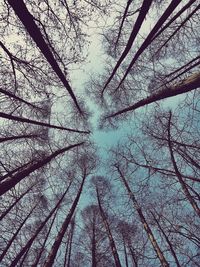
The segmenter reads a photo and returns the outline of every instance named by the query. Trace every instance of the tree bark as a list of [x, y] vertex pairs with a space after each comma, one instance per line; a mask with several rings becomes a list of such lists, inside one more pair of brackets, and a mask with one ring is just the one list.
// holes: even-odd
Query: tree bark
[[141, 208], [138, 203], [126, 180], [121, 171], [119, 167], [120, 166], [115, 166], [126, 189], [133, 203], [133, 205], [139, 216], [141, 222], [153, 247], [156, 254], [160, 261], [162, 267], [169, 267], [169, 264], [165, 258], [165, 257], [158, 244], [148, 223], [147, 222]]
[[143, 0], [142, 6], [139, 13], [138, 17], [135, 23], [134, 24], [133, 28], [128, 41], [124, 50], [121, 56], [117, 62], [112, 72], [103, 89], [102, 93], [103, 93], [105, 89], [115, 74], [120, 65], [127, 55], [130, 50], [137, 35], [146, 16], [148, 12], [152, 2], [152, 0]]
[[68, 92], [78, 110], [81, 115], [82, 111], [75, 96], [71, 87], [65, 77], [65, 76], [59, 66], [54, 57], [54, 56], [49, 48], [48, 44], [45, 41], [40, 30], [34, 21], [34, 18], [27, 8], [23, 1], [24, 0], [18, 0], [17, 2], [14, 0], [8, 0], [8, 2], [14, 10], [16, 14], [17, 15], [27, 31], [39, 48], [47, 60], [50, 65], [61, 81]]
[[22, 222], [17, 230], [7, 244], [5, 248], [0, 256], [0, 262], [2, 261], [8, 250], [17, 236], [19, 232], [22, 228], [26, 222], [27, 220], [30, 216], [34, 210], [37, 206], [39, 202], [34, 205], [34, 206]]
[[88, 134], [91, 132], [87, 131], [84, 131], [76, 129], [68, 128], [60, 126], [54, 125], [48, 123], [42, 122], [37, 121], [28, 119], [23, 117], [20, 117], [8, 114], [1, 112], [0, 113], [0, 117], [5, 118], [3, 119], [13, 120], [15, 121], [27, 123], [35, 125], [43, 126], [45, 127], [57, 129], [64, 130], [71, 132], [80, 133]]
[[34, 184], [30, 186], [32, 187], [27, 188], [29, 189], [25, 191], [21, 196], [17, 198], [13, 204], [6, 210], [2, 213], [0, 217], [0, 222], [10, 211], [23, 197], [31, 190], [32, 190], [32, 189], [37, 183]]
[[60, 246], [65, 233], [66, 232], [72, 218], [74, 214], [76, 208], [79, 201], [80, 196], [82, 192], [83, 186], [86, 178], [86, 174], [84, 171], [82, 182], [76, 197], [72, 205], [70, 210], [63, 223], [57, 235], [47, 258], [43, 267], [51, 267], [54, 263], [58, 250]]
[[24, 246], [21, 250], [17, 255], [13, 261], [11, 262], [10, 267], [16, 267], [17, 265], [17, 264], [26, 252], [32, 245], [32, 244], [36, 238], [48, 221], [56, 210], [58, 209], [70, 187], [71, 183], [70, 183], [66, 190], [59, 201], [57, 203], [53, 209], [51, 210], [49, 214], [45, 219], [40, 225], [37, 229], [36, 231], [26, 244]]
[[44, 166], [51, 161], [56, 157], [61, 154], [71, 149], [79, 146], [84, 144], [84, 142], [79, 143], [74, 145], [71, 145], [62, 149], [60, 149], [56, 151], [49, 156], [42, 160], [36, 163], [24, 170], [16, 174], [11, 178], [1, 182], [0, 185], [0, 196], [7, 192], [8, 191], [21, 181], [22, 179], [31, 174], [31, 173]]
[[168, 244], [173, 257], [174, 257], [177, 267], [181, 267], [181, 264], [180, 264], [175, 252], [175, 251], [172, 244], [171, 243], [168, 237], [163, 229], [160, 224], [156, 217], [153, 213], [152, 211], [151, 213], [155, 221], [158, 226], [158, 227], [162, 233], [167, 243]]
[[122, 267], [117, 250], [114, 239], [112, 235], [108, 221], [106, 217], [106, 215], [104, 211], [101, 203], [99, 194], [98, 189], [97, 187], [96, 189], [97, 199], [100, 212], [100, 213], [102, 217], [105, 228], [110, 242], [110, 245], [113, 256], [115, 263], [116, 267]]
[[197, 204], [191, 195], [187, 187], [187, 186], [184, 181], [181, 174], [178, 169], [174, 155], [171, 140], [171, 134], [170, 130], [171, 126], [171, 120], [172, 114], [170, 111], [168, 122], [168, 144], [171, 160], [177, 177], [183, 191], [187, 199], [196, 213], [200, 218], [200, 210]]
[[108, 118], [112, 118], [127, 112], [133, 111], [139, 108], [147, 105], [157, 101], [162, 100], [166, 98], [174, 96], [188, 92], [200, 87], [200, 73], [196, 73], [188, 77], [180, 83], [177, 84], [166, 89], [163, 89], [151, 95], [124, 109], [118, 111], [105, 117], [106, 119]]

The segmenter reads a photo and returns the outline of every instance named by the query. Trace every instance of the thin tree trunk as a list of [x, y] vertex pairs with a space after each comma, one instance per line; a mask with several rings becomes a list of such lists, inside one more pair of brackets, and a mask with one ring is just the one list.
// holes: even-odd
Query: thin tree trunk
[[153, 0], [143, 0], [142, 6], [139, 13], [138, 17], [135, 23], [134, 24], [133, 28], [128, 41], [124, 50], [121, 56], [117, 62], [112, 72], [103, 89], [102, 93], [103, 93], [105, 89], [110, 82], [122, 62], [126, 57], [131, 48], [136, 37], [147, 14], [150, 8], [152, 1]]
[[191, 195], [187, 187], [187, 186], [184, 181], [181, 174], [178, 169], [174, 155], [171, 140], [171, 135], [170, 131], [171, 125], [171, 121], [172, 113], [170, 112], [168, 123], [168, 145], [171, 158], [172, 163], [177, 177], [183, 191], [187, 199], [196, 213], [200, 218], [200, 210], [197, 204]]
[[71, 259], [72, 245], [74, 232], [75, 224], [74, 219], [71, 223], [71, 230], [69, 242], [69, 252], [68, 256], [67, 267], [70, 267], [71, 265]]
[[75, 96], [71, 87], [66, 79], [66, 78], [55, 59], [54, 56], [49, 48], [48, 44], [45, 41], [40, 31], [40, 30], [34, 21], [34, 18], [27, 8], [23, 1], [24, 0], [18, 0], [17, 2], [14, 0], [8, 0], [8, 2], [12, 7], [27, 31], [30, 35], [41, 51], [54, 71], [62, 82], [64, 86], [67, 90], [74, 103], [78, 110], [81, 115], [82, 111]]
[[45, 127], [57, 129], [64, 130], [71, 132], [80, 133], [88, 134], [91, 132], [87, 131], [84, 131], [76, 129], [68, 128], [60, 126], [54, 125], [48, 123], [42, 122], [37, 121], [28, 119], [23, 117], [20, 117], [8, 114], [1, 112], [0, 113], [0, 117], [5, 118], [3, 119], [13, 120], [15, 121], [27, 123], [35, 125], [43, 126]]
[[11, 171], [8, 171], [8, 173], [0, 177], [0, 181], [2, 181], [9, 177], [11, 177], [9, 178], [13, 177], [13, 174], [26, 167], [32, 163], [32, 160], [30, 161], [19, 167], [18, 167], [15, 169]]
[[45, 247], [47, 241], [49, 236], [54, 223], [55, 219], [57, 215], [57, 212], [56, 212], [53, 218], [48, 231], [43, 243], [39, 253], [35, 261], [32, 266], [33, 267], [37, 267], [40, 259]]
[[[114, 47], [114, 48], [116, 52], [117, 45], [120, 38], [121, 34], [124, 24], [124, 22], [127, 16], [128, 12], [130, 6], [133, 1], [134, 0], [128, 0], [125, 8], [121, 22], [119, 27], [119, 31], [115, 42]], [[139, 8], [135, 11], [133, 11], [135, 12], [131, 14], [133, 15], [140, 11], [140, 8]]]
[[92, 267], [96, 267], [97, 266], [96, 255], [96, 239], [95, 224], [95, 218], [93, 217], [92, 232]]
[[124, 184], [127, 191], [133, 203], [133, 205], [137, 212], [139, 216], [140, 220], [143, 225], [144, 229], [145, 230], [150, 241], [153, 247], [155, 252], [159, 259], [162, 267], [169, 267], [169, 264], [165, 258], [156, 240], [150, 227], [145, 218], [141, 208], [140, 207], [135, 197], [128, 184], [119, 167], [119, 166], [116, 165], [115, 167], [120, 175], [121, 179]]
[[37, 183], [34, 184], [30, 186], [32, 187], [27, 188], [29, 189], [25, 191], [20, 197], [16, 198], [15, 202], [12, 204], [11, 205], [8, 209], [3, 212], [0, 217], [0, 222], [10, 211], [23, 197], [31, 190], [32, 190], [32, 189]]
[[129, 249], [132, 257], [132, 262], [133, 260], [134, 267], [138, 267], [138, 261], [135, 255], [133, 248], [132, 249], [131, 245], [129, 245]]
[[31, 173], [44, 166], [51, 161], [56, 157], [61, 154], [71, 149], [79, 146], [84, 144], [84, 142], [82, 142], [77, 144], [68, 146], [68, 147], [61, 149], [58, 150], [53, 153], [49, 156], [42, 160], [36, 163], [24, 170], [16, 174], [11, 178], [1, 182], [0, 185], [0, 195], [2, 195], [8, 191], [21, 181], [24, 178], [31, 174]]
[[82, 182], [76, 197], [71, 207], [69, 212], [64, 221], [56, 237], [51, 249], [47, 258], [44, 264], [44, 267], [51, 267], [54, 263], [58, 250], [60, 246], [65, 233], [66, 232], [72, 218], [78, 203], [82, 191], [86, 176], [86, 174], [84, 171]]
[[167, 243], [168, 244], [173, 257], [174, 257], [177, 267], [181, 267], [181, 264], [180, 264], [175, 252], [173, 246], [170, 241], [168, 237], [165, 233], [159, 222], [153, 212], [151, 212], [152, 215], [155, 221], [158, 226], [158, 227], [162, 233]]
[[123, 239], [124, 253], [125, 260], [126, 266], [127, 267], [129, 267], [128, 262], [128, 257], [126, 249], [126, 244], [124, 238]]
[[158, 31], [164, 23], [169, 17], [175, 9], [181, 2], [181, 0], [172, 0], [171, 2], [165, 11], [156, 24], [148, 35], [147, 37], [138, 50], [135, 55], [128, 67], [126, 71], [117, 88], [116, 88], [117, 90], [126, 78], [134, 64], [143, 52], [150, 44], [151, 43], [154, 36]]
[[157, 101], [162, 100], [166, 98], [174, 96], [188, 92], [200, 87], [200, 73], [196, 73], [190, 76], [180, 83], [177, 84], [166, 89], [161, 90], [151, 95], [124, 109], [118, 111], [105, 117], [106, 119], [108, 118], [112, 118], [127, 112], [133, 111], [139, 108], [147, 105]]
[[28, 135], [13, 136], [8, 137], [4, 137], [0, 138], [0, 143], [8, 141], [16, 140], [21, 139], [30, 139], [34, 138], [32, 139], [37, 138], [40, 136], [35, 134], [30, 134]]
[[34, 205], [34, 206], [22, 222], [17, 230], [9, 241], [5, 248], [0, 256], [0, 262], [2, 261], [8, 250], [17, 236], [19, 232], [22, 228], [26, 222], [27, 220], [30, 216], [34, 210], [37, 206], [39, 202]]
[[25, 253], [26, 253], [27, 249], [31, 249], [29, 248], [33, 245], [32, 244], [36, 238], [48, 221], [52, 216], [54, 212], [58, 209], [70, 187], [71, 183], [70, 183], [66, 190], [59, 201], [57, 203], [55, 207], [51, 210], [49, 214], [45, 219], [40, 225], [37, 229], [33, 235], [20, 251], [15, 258], [11, 263], [9, 267], [16, 267], [18, 263]]
[[107, 219], [102, 206], [101, 203], [98, 191], [98, 188], [96, 188], [96, 192], [97, 196], [98, 204], [101, 216], [103, 220], [104, 225], [109, 239], [110, 243], [111, 250], [113, 255], [116, 267], [122, 267], [117, 250], [114, 239], [111, 232], [108, 221], [107, 220]]
[[[21, 102], [24, 103], [29, 106], [33, 108], [38, 110], [42, 110], [42, 108], [38, 107], [31, 103], [13, 94], [12, 93], [1, 88], [0, 89], [0, 93], [5, 94], [3, 95], [9, 96], [9, 97]], [[0, 42], [1, 44], [1, 40]]]

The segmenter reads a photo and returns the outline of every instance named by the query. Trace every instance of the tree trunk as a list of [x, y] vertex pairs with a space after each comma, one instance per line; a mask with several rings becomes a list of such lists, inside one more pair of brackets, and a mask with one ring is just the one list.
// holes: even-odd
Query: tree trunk
[[9, 141], [20, 139], [24, 139], [22, 138], [27, 139], [38, 138], [39, 136], [35, 134], [30, 134], [28, 135], [13, 136], [8, 137], [4, 137], [0, 138], [0, 143], [4, 142]]
[[156, 218], [156, 217], [153, 213], [152, 211], [151, 213], [155, 221], [158, 226], [158, 227], [162, 233], [167, 243], [168, 244], [173, 257], [174, 257], [177, 267], [181, 267], [181, 266], [175, 252], [173, 248], [173, 246], [170, 241], [168, 237], [165, 233], [159, 222]]
[[142, 210], [139, 205], [135, 197], [128, 184], [119, 167], [120, 166], [115, 166], [117, 170], [120, 175], [121, 179], [124, 184], [127, 191], [133, 203], [133, 205], [137, 212], [139, 216], [140, 220], [143, 225], [144, 229], [145, 230], [150, 241], [153, 247], [155, 252], [159, 259], [162, 267], [169, 267], [169, 264], [165, 258], [154, 236], [152, 231], [143, 214]]
[[140, 47], [136, 53], [134, 57], [128, 67], [126, 71], [117, 88], [118, 89], [119, 87], [123, 82], [125, 80], [131, 69], [139, 57], [144, 51], [151, 43], [155, 35], [165, 22], [170, 16], [175, 9], [181, 2], [181, 0], [172, 0], [171, 2], [163, 14], [158, 21]]
[[102, 216], [103, 222], [109, 239], [110, 243], [111, 250], [112, 252], [116, 267], [122, 267], [117, 250], [112, 234], [105, 214], [102, 206], [101, 203], [98, 191], [98, 188], [96, 188], [96, 192], [97, 196], [98, 204], [101, 216]]
[[43, 243], [39, 253], [35, 261], [32, 266], [33, 267], [37, 267], [40, 259], [45, 247], [45, 245], [47, 241], [49, 236], [55, 220], [56, 216], [57, 216], [57, 212], [56, 212], [53, 218], [48, 231]]
[[57, 151], [53, 153], [49, 156], [42, 160], [36, 163], [24, 170], [16, 174], [11, 178], [1, 182], [0, 185], [0, 195], [2, 195], [8, 191], [21, 181], [24, 178], [36, 170], [44, 166], [57, 156], [75, 147], [77, 147], [83, 144], [84, 144], [84, 142], [73, 145], [71, 145], [65, 148], [57, 150]]
[[168, 145], [171, 158], [172, 163], [177, 177], [183, 191], [187, 199], [196, 213], [200, 218], [200, 210], [197, 204], [191, 195], [188, 189], [186, 184], [183, 179], [181, 174], [178, 169], [174, 155], [171, 140], [171, 135], [170, 131], [171, 125], [171, 119], [172, 115], [171, 111], [169, 115], [168, 126]]
[[76, 197], [73, 203], [69, 212], [64, 221], [60, 230], [57, 235], [47, 258], [45, 262], [44, 267], [51, 267], [54, 263], [58, 250], [60, 246], [65, 233], [66, 232], [71, 220], [73, 216], [79, 200], [82, 191], [86, 176], [85, 172], [84, 171], [82, 182]]
[[72, 183], [70, 183], [66, 190], [59, 201], [57, 203], [55, 207], [51, 210], [49, 214], [45, 219], [40, 225], [37, 229], [36, 231], [26, 244], [24, 246], [11, 263], [9, 267], [16, 267], [17, 265], [17, 264], [26, 252], [28, 248], [29, 250], [31, 246], [34, 241], [43, 228], [46, 224], [53, 214], [59, 207], [65, 196], [68, 191], [71, 184]]
[[103, 93], [105, 89], [112, 79], [120, 65], [127, 55], [131, 48], [137, 35], [148, 12], [152, 2], [152, 0], [143, 0], [142, 6], [139, 13], [138, 17], [135, 23], [134, 24], [133, 28], [128, 41], [124, 50], [121, 56], [117, 62], [112, 72], [103, 89], [102, 93]]
[[68, 128], [60, 126], [54, 125], [48, 123], [42, 122], [37, 121], [28, 119], [27, 118], [15, 116], [1, 112], [0, 113], [0, 117], [5, 118], [3, 119], [13, 120], [15, 121], [27, 123], [35, 125], [43, 126], [45, 127], [57, 129], [64, 130], [71, 132], [80, 133], [88, 134], [91, 132], [87, 131], [84, 131], [76, 129]]
[[27, 31], [28, 32], [43, 54], [52, 68], [59, 78], [68, 92], [79, 112], [82, 115], [82, 111], [79, 105], [71, 87], [65, 77], [65, 76], [59, 66], [54, 57], [54, 56], [49, 48], [48, 44], [45, 41], [40, 31], [40, 30], [34, 21], [34, 17], [30, 13], [27, 8], [23, 1], [24, 0], [18, 0], [17, 2], [14, 0], [8, 0], [8, 2], [12, 7]]
[[30, 216], [38, 204], [39, 202], [34, 205], [34, 206], [22, 222], [17, 230], [9, 241], [5, 248], [0, 256], [0, 262], [2, 261], [8, 250], [17, 236], [19, 232], [22, 228], [26, 222], [27, 220]]
[[188, 77], [183, 81], [182, 82], [170, 87], [166, 89], [161, 90], [153, 94], [146, 98], [141, 100], [134, 104], [124, 109], [118, 111], [105, 117], [106, 118], [112, 118], [117, 116], [121, 114], [136, 110], [137, 109], [144, 106], [163, 99], [181, 94], [191, 91], [199, 87], [200, 87], [200, 73], [196, 73]]

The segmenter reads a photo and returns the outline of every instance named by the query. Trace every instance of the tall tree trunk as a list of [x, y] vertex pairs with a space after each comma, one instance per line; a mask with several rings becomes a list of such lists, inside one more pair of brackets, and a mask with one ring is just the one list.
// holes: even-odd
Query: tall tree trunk
[[175, 9], [181, 2], [181, 0], [172, 0], [171, 2], [165, 11], [156, 24], [150, 32], [147, 37], [142, 44], [136, 53], [128, 67], [126, 71], [117, 88], [118, 89], [119, 87], [123, 82], [125, 80], [131, 69], [139, 57], [144, 51], [151, 43], [155, 35], [165, 22], [170, 16]]
[[67, 267], [70, 267], [71, 265], [71, 260], [72, 246], [74, 232], [75, 226], [75, 222], [73, 219], [71, 222], [71, 229], [69, 241], [69, 251], [67, 263]]
[[43, 54], [52, 68], [59, 78], [68, 92], [79, 112], [82, 115], [82, 111], [75, 96], [71, 87], [66, 79], [66, 78], [55, 59], [53, 54], [50, 49], [48, 45], [45, 41], [39, 29], [34, 20], [34, 18], [27, 8], [23, 1], [24, 0], [18, 0], [17, 2], [14, 0], [8, 0], [8, 2], [12, 7], [27, 31], [28, 32]]
[[39, 202], [34, 205], [34, 206], [22, 222], [17, 230], [7, 244], [5, 248], [0, 256], [0, 262], [2, 261], [8, 250], [17, 236], [19, 232], [22, 228], [26, 222], [27, 220], [30, 216], [34, 210], [37, 206]]
[[171, 131], [170, 133], [171, 125], [171, 120], [172, 114], [170, 111], [168, 122], [168, 144], [171, 160], [177, 177], [183, 191], [187, 199], [196, 213], [200, 218], [200, 209], [195, 201], [191, 195], [188, 189], [186, 184], [183, 179], [181, 173], [179, 172], [177, 164], [174, 155], [171, 140]]
[[96, 255], [96, 238], [95, 223], [95, 219], [93, 216], [92, 231], [92, 267], [96, 267], [97, 266]]
[[128, 41], [125, 48], [115, 66], [112, 72], [103, 89], [102, 93], [103, 93], [105, 89], [112, 79], [116, 72], [122, 62], [126, 57], [130, 50], [139, 31], [146, 16], [150, 8], [152, 1], [153, 0], [143, 0], [142, 6], [141, 6], [139, 14], [137, 19], [135, 23], [134, 24], [133, 28]]
[[[38, 107], [31, 103], [13, 94], [12, 93], [1, 88], [0, 89], [0, 93], [1, 93], [20, 102], [24, 103], [29, 106], [35, 109], [40, 110], [42, 111], [43, 109], [39, 107]], [[0, 43], [1, 45], [1, 40]]]
[[133, 265], [134, 263], [134, 267], [138, 267], [138, 261], [136, 256], [134, 252], [134, 250], [131, 245], [129, 245], [129, 249], [131, 254]]
[[26, 252], [32, 245], [32, 244], [36, 238], [48, 221], [52, 216], [57, 209], [58, 209], [70, 187], [71, 183], [70, 183], [66, 190], [60, 199], [55, 206], [50, 212], [49, 214], [45, 219], [40, 225], [37, 229], [33, 235], [29, 240], [22, 248], [20, 251], [11, 263], [9, 267], [16, 267], [18, 263], [23, 256]]
[[126, 266], [127, 267], [129, 267], [128, 262], [128, 257], [126, 247], [126, 243], [124, 239], [124, 236], [123, 239], [123, 243], [124, 251], [124, 255]]
[[156, 240], [150, 227], [145, 218], [141, 208], [140, 207], [135, 197], [128, 184], [119, 167], [118, 165], [115, 166], [119, 174], [121, 179], [124, 184], [127, 191], [133, 203], [133, 205], [137, 212], [139, 216], [141, 222], [153, 247], [155, 252], [159, 259], [162, 267], [169, 267], [169, 264], [165, 258]]
[[40, 251], [35, 261], [32, 265], [31, 267], [37, 267], [40, 259], [45, 247], [47, 241], [49, 236], [54, 223], [55, 219], [57, 215], [57, 212], [55, 212], [55, 215], [54, 215], [51, 223], [46, 236], [43, 243], [41, 249], [40, 247]]
[[10, 211], [23, 197], [31, 190], [32, 190], [32, 188], [38, 183], [34, 183], [36, 184], [30, 185], [32, 186], [28, 188], [20, 197], [16, 198], [16, 199], [13, 204], [10, 205], [8, 209], [7, 209], [2, 213], [0, 217], [0, 222]]
[[76, 129], [68, 128], [60, 126], [54, 125], [48, 123], [42, 122], [37, 121], [28, 119], [23, 117], [20, 117], [8, 114], [1, 112], [0, 113], [0, 117], [5, 118], [3, 119], [13, 120], [15, 121], [27, 123], [35, 125], [43, 126], [45, 127], [57, 129], [64, 130], [71, 132], [80, 133], [88, 134], [91, 132], [87, 131], [84, 131]]
[[104, 225], [109, 239], [110, 243], [111, 250], [112, 252], [116, 267], [122, 267], [117, 250], [114, 239], [112, 235], [108, 221], [106, 217], [106, 215], [104, 211], [101, 203], [99, 194], [98, 189], [99, 188], [96, 188], [96, 192], [97, 196], [98, 204], [101, 216], [103, 220]]
[[44, 166], [56, 157], [61, 154], [71, 149], [79, 146], [85, 143], [83, 142], [73, 145], [71, 145], [62, 149], [60, 149], [56, 151], [49, 156], [42, 160], [36, 163], [24, 170], [16, 174], [11, 178], [1, 182], [0, 185], [0, 195], [2, 195], [8, 191], [21, 181], [24, 178], [33, 172], [40, 168]]
[[118, 111], [105, 117], [106, 118], [112, 118], [127, 112], [133, 111], [139, 108], [157, 101], [162, 100], [166, 98], [174, 96], [188, 92], [200, 87], [200, 73], [196, 73], [188, 77], [183, 81], [182, 82], [168, 88], [167, 89], [163, 89], [151, 95], [124, 109]]
[[0, 143], [8, 141], [16, 140], [21, 139], [32, 139], [40, 137], [38, 136], [40, 135], [33, 134], [30, 134], [26, 135], [13, 136], [7, 137], [1, 137], [0, 139]]
[[162, 233], [167, 243], [168, 244], [173, 257], [174, 257], [177, 267], [181, 267], [181, 264], [180, 264], [175, 252], [175, 251], [172, 244], [171, 243], [168, 237], [160, 224], [153, 212], [151, 212], [152, 215], [158, 227]]
[[45, 262], [44, 267], [51, 267], [53, 264], [57, 254], [58, 250], [60, 246], [65, 233], [66, 232], [69, 225], [73, 216], [79, 200], [80, 196], [82, 192], [83, 186], [85, 181], [86, 175], [85, 170], [84, 172], [82, 182], [76, 197], [71, 207], [69, 212], [64, 221], [56, 237], [51, 249], [47, 258]]
[[2, 181], [9, 177], [11, 177], [9, 178], [13, 177], [13, 174], [24, 168], [25, 168], [29, 165], [31, 165], [32, 161], [32, 160], [24, 164], [23, 165], [16, 168], [10, 171], [9, 171], [4, 175], [0, 177], [0, 181]]

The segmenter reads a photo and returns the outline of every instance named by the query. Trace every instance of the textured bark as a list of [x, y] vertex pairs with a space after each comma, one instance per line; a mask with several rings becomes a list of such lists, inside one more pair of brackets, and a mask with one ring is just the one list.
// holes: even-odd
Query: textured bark
[[31, 139], [38, 138], [39, 136], [34, 134], [30, 134], [28, 135], [22, 135], [16, 136], [4, 137], [0, 138], [0, 143], [8, 141], [16, 140], [21, 139]]
[[47, 241], [49, 236], [54, 223], [55, 219], [57, 215], [57, 211], [55, 214], [56, 215], [54, 215], [51, 223], [46, 236], [43, 243], [41, 249], [40, 247], [40, 251], [35, 261], [32, 265], [31, 267], [37, 267], [40, 259], [45, 247]]
[[140, 220], [143, 226], [143, 227], [147, 234], [148, 238], [151, 243], [156, 254], [160, 261], [162, 267], [169, 267], [169, 264], [165, 258], [163, 253], [160, 248], [157, 242], [149, 225], [147, 222], [142, 210], [137, 201], [127, 182], [120, 169], [117, 165], [115, 166], [126, 189], [133, 203], [133, 205], [138, 214]]
[[29, 193], [30, 189], [31, 191], [32, 189], [36, 184], [36, 183], [32, 185], [30, 186], [32, 187], [27, 188], [29, 189], [25, 191], [20, 197], [16, 198], [15, 202], [12, 204], [11, 204], [9, 208], [2, 213], [0, 217], [0, 221], [5, 217], [16, 204], [28, 193]]
[[105, 89], [115, 74], [120, 65], [127, 55], [131, 48], [138, 33], [145, 18], [148, 12], [152, 2], [152, 0], [143, 0], [143, 3], [141, 8], [137, 19], [135, 23], [134, 24], [133, 28], [128, 41], [124, 50], [121, 56], [117, 62], [111, 74], [104, 87], [102, 92], [104, 92]]
[[71, 145], [62, 149], [60, 149], [56, 151], [49, 156], [42, 160], [33, 164], [33, 165], [22, 171], [14, 175], [13, 176], [13, 177], [1, 182], [0, 185], [0, 195], [2, 195], [8, 191], [21, 181], [23, 179], [38, 169], [44, 166], [51, 161], [56, 157], [61, 154], [69, 150], [84, 144], [84, 142], [79, 143], [74, 145]]
[[52, 68], [59, 78], [68, 92], [79, 112], [80, 113], [82, 113], [82, 111], [75, 96], [71, 87], [65, 77], [65, 76], [60, 68], [53, 55], [48, 45], [45, 41], [40, 30], [34, 21], [34, 19], [32, 15], [28, 10], [26, 6], [22, 0], [14, 1], [16, 0], [8, 0], [8, 2], [14, 10], [16, 14], [17, 15], [27, 31], [28, 32], [43, 54]]
[[102, 217], [105, 228], [110, 242], [110, 245], [113, 256], [115, 263], [116, 267], [122, 267], [117, 250], [114, 239], [112, 235], [108, 221], [106, 217], [106, 215], [104, 211], [101, 203], [99, 194], [98, 189], [97, 187], [96, 189], [97, 199], [100, 212], [100, 213]]
[[183, 191], [187, 199], [196, 213], [200, 218], [200, 209], [195, 201], [191, 195], [186, 184], [183, 179], [181, 173], [179, 172], [177, 164], [174, 155], [171, 140], [171, 135], [170, 131], [171, 125], [171, 119], [172, 115], [170, 111], [168, 123], [168, 144], [171, 160], [177, 177]]
[[76, 129], [68, 128], [55, 125], [49, 124], [50, 123], [41, 122], [29, 119], [22, 117], [20, 117], [8, 114], [1, 112], [0, 113], [0, 117], [5, 118], [3, 119], [13, 120], [15, 121], [27, 123], [35, 125], [43, 126], [45, 127], [57, 129], [64, 130], [71, 132], [82, 133], [87, 134], [91, 133], [88, 131], [84, 131]]
[[38, 204], [38, 202], [31, 210], [22, 222], [17, 230], [7, 244], [5, 248], [0, 256], [0, 262], [2, 261], [8, 250], [17, 236], [19, 232], [22, 228], [26, 222], [27, 220], [30, 216]]
[[162, 227], [156, 217], [153, 213], [152, 211], [151, 213], [155, 221], [158, 226], [158, 227], [162, 233], [170, 249], [171, 253], [175, 260], [177, 267], [181, 267], [181, 264], [180, 264], [178, 259], [176, 255], [176, 253], [174, 249], [172, 244], [169, 239]]
[[15, 258], [11, 263], [9, 267], [16, 267], [18, 263], [23, 256], [26, 252], [32, 245], [32, 244], [36, 238], [48, 221], [52, 216], [54, 213], [59, 207], [68, 191], [71, 184], [72, 183], [70, 183], [66, 190], [59, 201], [57, 203], [53, 209], [51, 210], [49, 214], [45, 219], [40, 225], [37, 229], [33, 235], [20, 251]]
[[24, 103], [29, 106], [33, 108], [38, 110], [42, 110], [42, 108], [40, 108], [29, 102], [13, 94], [12, 93], [1, 88], [0, 89], [0, 93], [1, 93], [20, 102]]
[[106, 118], [112, 118], [127, 112], [133, 111], [139, 108], [147, 105], [157, 101], [162, 100], [166, 98], [174, 96], [188, 92], [200, 87], [200, 73], [197, 73], [190, 76], [181, 82], [173, 86], [166, 88], [168, 89], [163, 89], [151, 95], [146, 98], [141, 100], [134, 104], [124, 109], [118, 111], [112, 114], [105, 117]]
[[123, 82], [125, 80], [131, 69], [139, 57], [150, 44], [152, 41], [154, 36], [162, 26], [172, 13], [175, 9], [181, 2], [181, 0], [172, 0], [170, 4], [158, 21], [140, 47], [133, 58], [126, 71], [117, 88], [118, 89], [119, 87]]
[[82, 191], [86, 176], [86, 175], [84, 172], [82, 182], [76, 197], [71, 207], [69, 212], [64, 221], [56, 237], [51, 249], [47, 258], [45, 262], [44, 267], [51, 267], [54, 263], [58, 250], [60, 246], [65, 233], [66, 233], [67, 230], [73, 216], [81, 195]]

